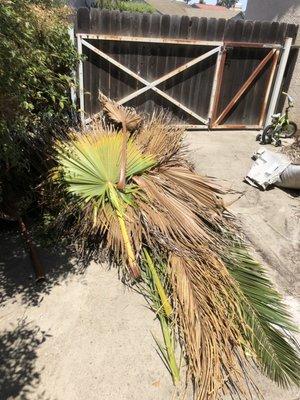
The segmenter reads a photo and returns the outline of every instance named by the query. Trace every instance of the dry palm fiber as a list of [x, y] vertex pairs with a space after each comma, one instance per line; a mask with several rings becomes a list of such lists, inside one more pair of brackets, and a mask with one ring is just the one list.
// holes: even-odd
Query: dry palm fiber
[[[85, 249], [91, 246], [97, 251], [108, 250], [115, 260], [125, 267], [126, 274], [144, 277], [150, 267], [145, 261], [145, 250], [149, 254], [154, 265], [159, 262], [164, 271], [163, 288], [158, 284], [152, 284], [152, 292], [156, 290], [164, 317], [163, 321], [173, 327], [176, 321], [179, 340], [184, 350], [190, 375], [194, 383], [197, 400], [212, 400], [220, 398], [223, 392], [229, 391], [233, 396], [251, 398], [247, 385], [252, 383], [246, 372], [248, 363], [256, 362], [264, 373], [285, 388], [293, 383], [299, 384], [299, 359], [294, 343], [285, 331], [294, 329], [278, 294], [273, 288], [260, 266], [250, 257], [244, 244], [237, 234], [234, 219], [225, 209], [220, 197], [221, 191], [211, 180], [197, 175], [187, 161], [182, 146], [183, 130], [175, 127], [161, 114], [139, 122], [129, 129], [126, 125], [126, 115], [135, 115], [132, 110], [128, 111], [108, 100], [101, 100], [105, 103], [104, 110], [110, 126], [104, 122], [94, 125], [91, 130], [57, 145], [57, 166], [52, 174], [52, 181], [64, 195], [59, 221], [74, 236], [74, 240], [79, 238]], [[125, 186], [121, 191], [118, 185], [122, 163], [124, 137], [126, 146]], [[174, 313], [170, 315], [169, 300], [173, 304]]]
[[283, 153], [288, 156], [292, 163], [299, 164], [300, 164], [300, 131], [298, 131], [297, 134], [296, 134], [292, 144], [285, 146], [282, 149], [282, 153]]
[[134, 131], [139, 128], [142, 122], [142, 119], [136, 112], [133, 108], [126, 108], [119, 105], [115, 101], [111, 101], [101, 93], [99, 95], [99, 100], [104, 112], [109, 118], [112, 123], [119, 127], [129, 131]]

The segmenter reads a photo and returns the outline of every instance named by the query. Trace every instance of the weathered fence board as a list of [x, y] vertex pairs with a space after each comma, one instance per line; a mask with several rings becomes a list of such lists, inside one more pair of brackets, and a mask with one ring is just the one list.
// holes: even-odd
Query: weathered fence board
[[[257, 126], [262, 124], [266, 107], [279, 53], [274, 50], [270, 58], [236, 103], [231, 101], [272, 48], [280, 49], [287, 36], [296, 38], [298, 26], [275, 22], [267, 22], [198, 18], [151, 14], [143, 14], [93, 9], [78, 9], [76, 33], [85, 41], [101, 51], [102, 56], [83, 45], [83, 52], [86, 58], [83, 64], [84, 108], [87, 116], [91, 116], [99, 111], [98, 93], [100, 89], [106, 96], [119, 101], [130, 95], [130, 99], [126, 104], [133, 106], [150, 113], [155, 109], [162, 107], [172, 112], [177, 120], [192, 125], [208, 124], [210, 103], [213, 107], [211, 126], [219, 127], [234, 126]], [[218, 52], [192, 65], [194, 60], [220, 45], [226, 48], [219, 68], [218, 80], [215, 84], [216, 90], [215, 102], [211, 101]], [[131, 94], [187, 63], [189, 67], [154, 86], [140, 91], [138, 95]], [[217, 120], [230, 103], [234, 104], [222, 119]], [[132, 77], [118, 66], [121, 64], [133, 72]], [[285, 88], [290, 77], [291, 66], [284, 82]], [[111, 58], [120, 64], [114, 65]], [[123, 35], [129, 40], [124, 40]], [[103, 53], [109, 57], [103, 57]]]

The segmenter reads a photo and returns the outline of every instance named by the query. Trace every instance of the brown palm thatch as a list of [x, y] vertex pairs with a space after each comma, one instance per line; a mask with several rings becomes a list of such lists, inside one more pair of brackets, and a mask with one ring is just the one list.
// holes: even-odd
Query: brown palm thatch
[[[258, 364], [263, 372], [283, 387], [299, 383], [300, 362], [297, 350], [286, 331], [295, 329], [281, 301], [280, 295], [273, 289], [261, 266], [252, 259], [236, 227], [233, 216], [227, 212], [220, 197], [222, 190], [210, 179], [197, 175], [186, 158], [182, 142], [184, 133], [183, 129], [174, 127], [164, 115], [157, 114], [142, 122], [136, 116], [128, 117], [131, 112], [106, 99], [102, 100], [104, 109], [109, 115], [110, 121], [116, 124], [116, 130], [103, 124], [97, 125], [79, 137], [73, 137], [67, 142], [58, 144], [57, 168], [52, 173], [51, 180], [65, 195], [59, 219], [75, 238], [79, 238], [85, 249], [91, 246], [99, 252], [106, 248], [121, 265], [129, 265], [132, 276], [137, 277], [136, 268], [147, 273], [148, 267], [156, 282], [151, 289], [158, 291], [158, 297], [164, 310], [163, 323], [171, 323], [184, 350], [190, 375], [194, 383], [197, 400], [215, 400], [228, 391], [234, 396], [251, 397], [251, 387], [256, 388], [248, 375], [246, 367], [253, 362]], [[129, 126], [129, 120], [139, 121], [130, 138], [119, 132], [119, 124]], [[125, 185], [120, 188], [118, 172], [122, 164], [124, 144], [126, 150]], [[164, 268], [164, 290], [158, 280], [160, 274], [152, 273], [154, 264]], [[145, 262], [144, 254], [148, 254], [152, 261]], [[168, 302], [173, 305], [173, 311]]]

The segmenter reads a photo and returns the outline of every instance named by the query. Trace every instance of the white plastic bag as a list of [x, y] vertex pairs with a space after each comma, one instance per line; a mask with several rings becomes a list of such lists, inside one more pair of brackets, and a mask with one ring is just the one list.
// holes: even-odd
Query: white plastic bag
[[300, 165], [292, 164], [291, 164], [281, 173], [280, 178], [276, 183], [276, 186], [293, 189], [300, 189]]

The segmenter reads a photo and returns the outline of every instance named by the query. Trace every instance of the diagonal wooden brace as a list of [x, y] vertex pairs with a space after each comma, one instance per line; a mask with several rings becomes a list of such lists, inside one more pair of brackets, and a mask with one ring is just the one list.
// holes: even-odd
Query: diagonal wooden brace
[[198, 63], [207, 58], [220, 51], [220, 46], [217, 47], [194, 59], [179, 67], [161, 77], [153, 82], [149, 82], [128, 68], [94, 46], [88, 42], [82, 38], [82, 44], [100, 56], [140, 82], [146, 86], [142, 88], [125, 97], [118, 101], [119, 104], [123, 104], [143, 93], [149, 90], [153, 90], [154, 91], [184, 111], [196, 119], [204, 124], [208, 124], [208, 120], [203, 118], [193, 111], [158, 88], [156, 86], [165, 81]]
[[207, 52], [177, 68], [168, 73], [163, 76], [152, 82], [148, 85], [125, 97], [118, 101], [119, 104], [123, 104], [130, 100], [147, 91], [154, 88], [155, 87], [171, 78], [176, 75], [201, 62], [202, 61], [207, 58], [220, 51], [220, 47], [217, 47]]
[[251, 74], [246, 81], [240, 88], [236, 93], [232, 99], [221, 113], [213, 123], [213, 127], [215, 127], [221, 123], [236, 104], [249, 87], [251, 84], [260, 73], [265, 66], [273, 56], [276, 52], [276, 49], [272, 49], [267, 55], [259, 64]]

